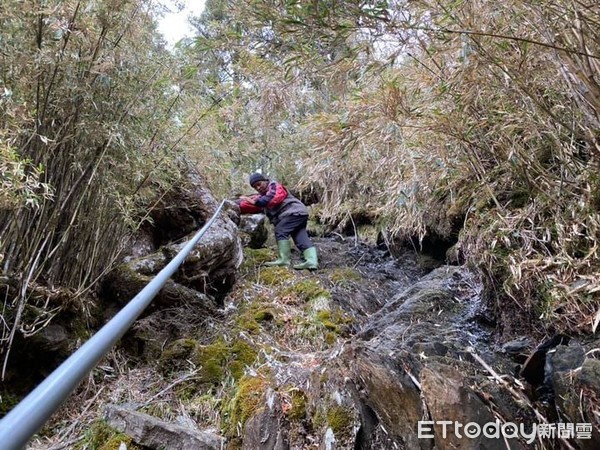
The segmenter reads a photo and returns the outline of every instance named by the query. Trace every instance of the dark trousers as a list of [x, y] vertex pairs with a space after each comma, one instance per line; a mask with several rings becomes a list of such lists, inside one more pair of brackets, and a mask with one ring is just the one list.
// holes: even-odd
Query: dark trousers
[[277, 241], [286, 240], [291, 236], [298, 249], [302, 251], [314, 246], [308, 235], [306, 228], [308, 219], [308, 216], [302, 215], [290, 215], [282, 218], [280, 220], [275, 226], [275, 236]]

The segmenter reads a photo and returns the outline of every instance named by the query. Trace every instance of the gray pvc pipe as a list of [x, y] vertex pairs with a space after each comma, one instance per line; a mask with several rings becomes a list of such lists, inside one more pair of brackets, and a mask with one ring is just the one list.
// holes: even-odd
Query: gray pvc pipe
[[223, 201], [209, 221], [201, 229], [154, 279], [147, 285], [115, 316], [81, 347], [65, 361], [0, 421], [0, 449], [5, 450], [19, 450], [24, 447], [30, 438], [38, 431], [85, 376], [122, 336], [136, 319], [150, 303], [166, 282], [179, 267], [193, 248], [212, 224], [222, 209], [225, 202]]

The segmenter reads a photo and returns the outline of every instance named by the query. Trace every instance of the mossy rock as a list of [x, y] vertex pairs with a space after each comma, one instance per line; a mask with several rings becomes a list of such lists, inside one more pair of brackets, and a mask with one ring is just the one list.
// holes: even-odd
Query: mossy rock
[[266, 325], [264, 324], [274, 322], [275, 317], [280, 313], [275, 306], [267, 305], [259, 301], [259, 302], [249, 304], [244, 306], [238, 317], [236, 319], [236, 327], [251, 334], [258, 334], [261, 329], [261, 324]]
[[106, 284], [110, 295], [120, 304], [127, 302], [136, 295], [151, 281], [152, 277], [137, 272], [128, 264], [121, 264], [114, 269], [108, 277]]
[[266, 390], [270, 383], [269, 377], [265, 376], [257, 376], [253, 377], [247, 376], [243, 376], [239, 381], [235, 392], [231, 401], [227, 404], [225, 410], [221, 412], [224, 419], [223, 427], [226, 437], [232, 437], [237, 436], [238, 427], [242, 429], [249, 418], [264, 407]]
[[336, 307], [331, 309], [325, 309], [317, 311], [316, 316], [316, 320], [320, 322], [330, 333], [326, 333], [326, 342], [333, 343], [335, 336], [330, 336], [331, 332], [337, 335], [343, 335], [350, 325], [351, 326], [355, 321], [355, 319], [345, 314], [345, 312], [340, 308]]
[[269, 309], [266, 309], [258, 311], [254, 314], [254, 319], [258, 322], [272, 321], [273, 320], [275, 316], [273, 311]]
[[[193, 339], [181, 339], [172, 343], [162, 354], [159, 360], [159, 368], [165, 374], [170, 374], [190, 367], [190, 360], [199, 370], [200, 384], [219, 384], [228, 373], [235, 379], [239, 379], [243, 375], [245, 368], [256, 360], [257, 352], [250, 344], [242, 340], [237, 340], [229, 343], [222, 339], [218, 339], [209, 345], [201, 345]], [[183, 385], [180, 393], [189, 398], [198, 390], [187, 385]]]
[[312, 422], [313, 426], [315, 429], [319, 429], [325, 426], [327, 422], [327, 418], [325, 413], [322, 409], [318, 408], [314, 413], [312, 417]]
[[282, 284], [289, 280], [293, 277], [293, 274], [289, 268], [285, 267], [277, 266], [271, 267], [262, 267], [258, 273], [257, 272], [256, 281], [257, 283], [269, 286], [277, 286]]
[[350, 436], [352, 432], [354, 420], [354, 415], [350, 409], [351, 408], [340, 406], [333, 406], [327, 410], [326, 415], [327, 419], [327, 423], [334, 433], [334, 435], [340, 438], [346, 438]]
[[209, 345], [197, 347], [198, 348], [194, 357], [194, 362], [200, 369], [200, 379], [202, 383], [217, 384], [224, 378], [225, 370], [225, 366], [227, 362], [229, 351], [228, 345], [222, 340], [220, 339]]
[[330, 346], [335, 344], [337, 339], [337, 333], [331, 332], [329, 332], [325, 334], [325, 343]]
[[302, 391], [298, 389], [294, 389], [290, 391], [291, 399], [291, 406], [287, 414], [289, 421], [301, 421], [305, 419], [307, 415], [307, 404], [308, 402], [306, 394]]
[[316, 315], [317, 320], [328, 330], [337, 334], [340, 332], [340, 328], [338, 324], [334, 323], [332, 319], [332, 315], [331, 311], [327, 310], [319, 310]]
[[256, 361], [258, 354], [254, 347], [242, 340], [238, 340], [233, 343], [230, 348], [230, 353], [231, 359], [228, 364], [228, 369], [235, 380], [240, 379], [244, 374], [245, 368], [251, 365]]
[[329, 299], [331, 298], [331, 293], [320, 285], [319, 281], [314, 279], [302, 279], [294, 283], [284, 289], [282, 293], [284, 296], [288, 295], [292, 295], [296, 297], [301, 301], [310, 301], [321, 297]]
[[259, 321], [256, 320], [253, 314], [241, 314], [236, 320], [236, 327], [241, 330], [249, 333], [253, 335], [256, 335], [260, 333], [260, 326]]
[[227, 372], [236, 380], [240, 379], [244, 375], [244, 371], [246, 367], [251, 365], [255, 362], [258, 355], [257, 351], [249, 344], [242, 340], [237, 340], [231, 343], [226, 343], [223, 339], [219, 339], [212, 344], [205, 346], [199, 346], [193, 358], [193, 362], [200, 368], [199, 376], [202, 383], [217, 384], [222, 381]]

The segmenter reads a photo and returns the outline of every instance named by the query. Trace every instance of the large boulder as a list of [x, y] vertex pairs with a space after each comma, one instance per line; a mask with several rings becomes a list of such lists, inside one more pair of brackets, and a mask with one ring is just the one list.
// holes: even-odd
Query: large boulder
[[[161, 228], [155, 233], [161, 237], [154, 241], [164, 244], [151, 253], [135, 257], [129, 257], [107, 277], [104, 284], [106, 297], [120, 304], [128, 301], [171, 261], [204, 224], [213, 216], [218, 205], [206, 187], [202, 187], [199, 180], [191, 179], [186, 185], [191, 187], [187, 189], [175, 189], [171, 196], [171, 201], [168, 207], [169, 213], [157, 214], [156, 226]], [[166, 286], [157, 296], [154, 305], [165, 305], [184, 304], [206, 294], [219, 298], [226, 293], [235, 280], [236, 272], [242, 260], [242, 247], [236, 223], [239, 219], [234, 202], [227, 202], [221, 212]], [[142, 239], [143, 245], [136, 247], [137, 254], [143, 249], [149, 248], [147, 239]], [[164, 242], [167, 237], [178, 238], [177, 242]], [[182, 195], [176, 199], [172, 198], [177, 192]], [[174, 227], [171, 232], [167, 227]], [[186, 235], [180, 236], [185, 231]]]
[[[238, 268], [243, 260], [242, 247], [238, 232], [239, 212], [235, 203], [226, 201], [224, 207], [172, 277], [157, 294], [150, 305], [123, 338], [122, 345], [132, 355], [151, 360], [158, 355], [162, 345], [192, 332], [198, 324], [208, 317], [214, 316], [223, 299], [235, 281]], [[112, 316], [138, 293], [170, 262], [216, 212], [218, 204], [199, 178], [191, 177], [182, 186], [175, 189], [161, 200], [168, 212], [155, 212], [155, 238], [152, 242], [162, 244], [150, 253], [145, 253], [151, 246], [147, 229], [142, 231], [142, 237], [135, 242], [141, 243], [131, 249], [135, 253], [126, 257], [121, 265], [115, 268], [106, 278], [103, 285], [104, 310], [107, 319]], [[171, 238], [178, 238], [176, 242], [167, 241]]]

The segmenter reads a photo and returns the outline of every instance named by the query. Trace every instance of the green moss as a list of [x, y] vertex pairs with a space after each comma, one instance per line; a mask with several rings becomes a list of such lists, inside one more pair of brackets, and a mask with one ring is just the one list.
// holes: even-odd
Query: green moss
[[327, 419], [325, 414], [321, 409], [317, 409], [319, 410], [316, 410], [312, 418], [312, 422], [315, 429], [319, 429], [323, 427], [324, 427], [327, 422]]
[[223, 340], [219, 339], [212, 344], [205, 346], [201, 346], [197, 348], [194, 358], [194, 362], [200, 369], [200, 380], [202, 383], [217, 384], [223, 379], [225, 370], [224, 368], [228, 358], [229, 350], [227, 345]]
[[317, 311], [316, 316], [316, 320], [322, 324], [326, 329], [337, 334], [341, 334], [342, 327], [352, 324], [353, 319], [345, 314], [342, 309], [336, 308], [332, 309], [334, 310], [326, 309]]
[[263, 267], [258, 273], [256, 279], [257, 283], [269, 286], [277, 286], [282, 284], [292, 278], [293, 274], [287, 267], [273, 266], [275, 267]]
[[340, 332], [340, 330], [339, 326], [334, 323], [330, 321], [322, 321], [323, 326], [328, 330], [329, 330], [337, 334], [341, 333]]
[[346, 316], [341, 308], [335, 308], [331, 309], [330, 305], [316, 300], [305, 306], [305, 312], [291, 318], [293, 327], [295, 334], [299, 341], [312, 343], [313, 347], [323, 350], [337, 342], [338, 336], [343, 336], [349, 328], [346, 326], [352, 323], [353, 319]]
[[252, 365], [255, 361], [258, 355], [254, 348], [246, 342], [238, 339], [230, 348], [230, 359], [228, 367], [234, 379], [239, 380], [244, 374], [245, 367]]
[[163, 351], [159, 359], [159, 368], [163, 374], [169, 374], [183, 369], [189, 366], [189, 364], [186, 360], [190, 358], [196, 349], [198, 345], [197, 341], [190, 339], [180, 339], [175, 341]]
[[333, 345], [336, 341], [336, 333], [330, 332], [325, 334], [325, 340], [326, 344], [331, 345]]
[[261, 323], [273, 321], [276, 315], [276, 309], [270, 306], [266, 306], [260, 299], [258, 301], [245, 305], [236, 319], [236, 324], [237, 328], [248, 332], [251, 334], [258, 334], [260, 330], [260, 325]]
[[[109, 290], [116, 300], [120, 302], [127, 302], [150, 282], [152, 278], [151, 277], [137, 272], [128, 264], [123, 264], [114, 269], [113, 273], [119, 275], [114, 278], [110, 275], [112, 282], [119, 288]], [[159, 270], [163, 267], [159, 267], [157, 269]]]
[[74, 449], [99, 450], [119, 450], [121, 443], [125, 443], [128, 449], [133, 450], [139, 450], [138, 446], [132, 445], [132, 439], [128, 436], [109, 426], [106, 422], [99, 420], [92, 424], [85, 434], [81, 442], [76, 445]]
[[242, 315], [237, 318], [236, 323], [237, 327], [242, 330], [254, 335], [258, 334], [260, 330], [260, 326], [254, 318], [254, 317], [246, 315]]
[[291, 407], [288, 413], [288, 417], [290, 421], [299, 421], [303, 420], [306, 416], [307, 412], [307, 398], [305, 393], [297, 389], [291, 390]]
[[336, 436], [347, 436], [351, 433], [352, 429], [353, 421], [353, 415], [351, 411], [347, 408], [340, 406], [334, 406], [327, 411], [327, 422], [329, 426], [332, 430]]
[[287, 287], [282, 293], [284, 295], [293, 295], [297, 297], [302, 301], [307, 301], [321, 297], [329, 299], [331, 295], [329, 291], [325, 289], [320, 285], [318, 280], [308, 279], [303, 279]]
[[359, 272], [352, 268], [346, 267], [340, 268], [335, 268], [329, 276], [330, 281], [335, 284], [339, 284], [343, 285], [349, 282], [356, 282], [361, 280], [362, 276]]
[[225, 435], [229, 437], [236, 436], [238, 428], [243, 428], [247, 420], [254, 414], [260, 410], [265, 401], [265, 394], [269, 381], [267, 377], [260, 376], [254, 377], [245, 376], [240, 379], [235, 393], [231, 402], [227, 405], [225, 410], [222, 415], [226, 421], [223, 425]]
[[316, 316], [318, 320], [323, 321], [327, 321], [331, 320], [332, 313], [331, 310], [321, 310], [317, 312]]
[[274, 319], [274, 314], [272, 310], [266, 309], [265, 310], [261, 310], [256, 312], [254, 315], [254, 319], [258, 322], [266, 321], [270, 321]]
[[258, 249], [254, 249], [246, 247], [243, 249], [243, 253], [244, 259], [242, 265], [240, 268], [241, 271], [247, 273], [254, 269], [255, 269], [265, 262], [275, 259], [275, 253], [270, 249], [264, 248]]
[[337, 324], [332, 321], [332, 314], [330, 310], [322, 310], [317, 312], [316, 317], [321, 324], [327, 329], [336, 333], [339, 333], [340, 328]]
[[246, 366], [253, 364], [257, 357], [257, 353], [253, 347], [245, 341], [239, 340], [235, 341], [230, 344], [226, 343], [221, 338], [209, 345], [198, 347], [194, 358], [194, 362], [200, 369], [199, 373], [202, 383], [217, 384], [222, 380], [226, 372], [229, 372], [233, 378], [237, 380], [243, 376]]

